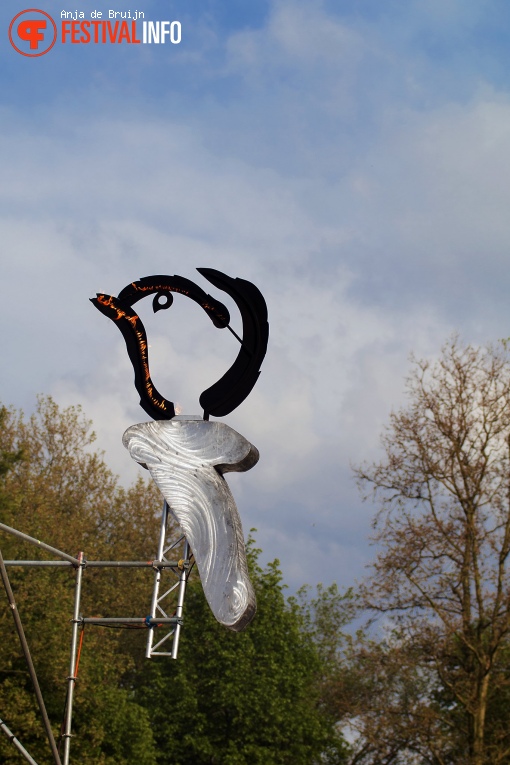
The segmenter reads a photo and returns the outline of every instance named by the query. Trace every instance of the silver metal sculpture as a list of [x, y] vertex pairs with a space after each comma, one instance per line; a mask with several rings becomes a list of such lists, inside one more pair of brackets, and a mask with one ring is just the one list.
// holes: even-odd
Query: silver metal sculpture
[[[224, 424], [209, 421], [210, 415], [220, 417], [229, 414], [249, 395], [258, 378], [267, 347], [268, 337], [267, 308], [264, 298], [256, 286], [245, 280], [231, 277], [213, 269], [199, 268], [199, 273], [234, 300], [241, 314], [243, 329], [241, 338], [230, 326], [230, 313], [224, 305], [193, 282], [178, 275], [145, 277], [128, 285], [116, 296], [99, 293], [92, 301], [96, 308], [113, 321], [122, 333], [135, 374], [135, 386], [140, 396], [140, 406], [156, 421], [133, 426], [126, 431], [123, 441], [135, 460], [146, 467], [165, 498], [160, 545], [162, 550], [168, 509], [181, 527], [189, 543], [198, 567], [205, 594], [213, 613], [220, 623], [235, 631], [240, 631], [248, 625], [256, 611], [255, 595], [249, 579], [241, 521], [232, 495], [223, 477], [224, 472], [248, 470], [258, 461], [258, 451], [250, 442]], [[216, 383], [202, 393], [199, 400], [204, 410], [203, 417], [177, 417], [174, 404], [157, 390], [150, 375], [147, 337], [144, 326], [133, 306], [148, 295], [153, 295], [153, 312], [169, 309], [173, 302], [173, 293], [184, 295], [199, 305], [217, 328], [230, 330], [241, 346], [233, 365]], [[153, 594], [151, 616], [160, 608], [159, 579], [156, 574]], [[154, 656], [149, 639], [146, 656]]]
[[248, 470], [259, 460], [258, 450], [241, 435], [224, 423], [192, 419], [175, 419], [138, 424], [127, 429], [123, 437], [123, 442], [134, 460], [148, 468], [153, 479], [168, 503], [170, 510], [182, 529], [192, 549], [206, 598], [216, 619], [225, 626], [239, 632], [248, 625], [256, 611], [255, 595], [249, 578], [241, 520], [231, 492], [223, 476], [227, 472]]

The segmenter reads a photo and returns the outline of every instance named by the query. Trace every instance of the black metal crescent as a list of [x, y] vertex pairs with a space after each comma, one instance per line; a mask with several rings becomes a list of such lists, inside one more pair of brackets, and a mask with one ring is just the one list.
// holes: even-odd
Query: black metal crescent
[[[192, 299], [203, 308], [216, 327], [221, 328], [228, 326], [230, 319], [227, 307], [206, 293], [200, 287], [190, 280], [177, 275], [170, 276], [162, 275], [156, 275], [142, 278], [124, 288], [118, 295], [118, 299], [131, 307], [137, 302], [149, 294], [157, 293], [159, 295], [173, 292], [181, 294]], [[159, 306], [162, 308], [167, 306]]]
[[235, 302], [241, 314], [243, 325], [242, 343], [238, 356], [230, 368], [221, 379], [201, 394], [199, 401], [204, 410], [204, 416], [212, 415], [218, 417], [227, 415], [243, 402], [253, 388], [260, 374], [260, 368], [266, 353], [269, 334], [267, 307], [263, 295], [253, 283], [239, 278], [233, 278], [217, 270], [208, 268], [197, 268], [198, 272], [214, 285], [231, 296]]
[[176, 415], [174, 404], [163, 397], [155, 387], [150, 376], [148, 357], [148, 344], [145, 329], [141, 320], [128, 304], [112, 296], [98, 293], [91, 301], [101, 312], [116, 323], [124, 338], [129, 356], [135, 373], [135, 387], [140, 396], [140, 405], [149, 416], [156, 420], [171, 419]]

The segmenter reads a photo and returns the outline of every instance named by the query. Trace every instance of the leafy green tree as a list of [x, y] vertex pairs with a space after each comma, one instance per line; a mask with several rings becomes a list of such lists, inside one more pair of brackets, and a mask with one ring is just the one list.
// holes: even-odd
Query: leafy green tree
[[[84, 629], [75, 697], [71, 759], [84, 765], [175, 765], [220, 763], [224, 765], [304, 765], [345, 763], [346, 748], [324, 698], [325, 679], [334, 663], [335, 608], [328, 610], [328, 604], [336, 603], [334, 590], [323, 590], [316, 603], [285, 598], [282, 578], [276, 562], [262, 570], [257, 563], [258, 552], [251, 543], [248, 554], [258, 598], [258, 613], [252, 625], [241, 635], [228, 632], [214, 620], [205, 602], [199, 581], [191, 579], [185, 603], [185, 620], [178, 662], [165, 659], [144, 660], [146, 630]], [[88, 559], [152, 559], [158, 538], [161, 497], [154, 484], [140, 480], [127, 489], [121, 487], [93, 446], [94, 436], [79, 407], [61, 409], [48, 397], [40, 399], [36, 413], [28, 419], [14, 410], [0, 408], [0, 520], [75, 556], [82, 549]], [[74, 568], [8, 569], [10, 578], [56, 738], [63, 716], [75, 582]], [[6, 602], [0, 590], [0, 715], [37, 761], [48, 762], [48, 748], [30, 682]], [[87, 569], [83, 572], [82, 615], [139, 616], [148, 612], [154, 576], [151, 570]], [[0, 543], [5, 558], [51, 558], [39, 549], [1, 532]], [[5, 737], [0, 737], [0, 763], [15, 765], [21, 758]]]
[[[0, 522], [6, 523], [12, 516], [12, 501], [6, 488], [6, 483], [8, 474], [16, 462], [20, 461], [22, 457], [21, 447], [11, 451], [5, 447], [0, 450]], [[0, 433], [4, 432], [9, 419], [9, 411], [4, 407], [0, 405]]]
[[[149, 559], [154, 556], [159, 528], [156, 513], [162, 504], [155, 486], [139, 481], [127, 490], [120, 487], [99, 453], [92, 451], [94, 435], [78, 406], [62, 410], [49, 398], [41, 398], [36, 414], [27, 420], [22, 414], [3, 408], [0, 432], [1, 501], [0, 514], [3, 522], [75, 556], [82, 549], [89, 559]], [[89, 628], [85, 631], [75, 698], [73, 757], [85, 764], [128, 765], [138, 734], [143, 742], [137, 762], [146, 765], [154, 765], [154, 748], [146, 711], [133, 701], [131, 689], [123, 684], [126, 674], [133, 671], [137, 654], [143, 655], [143, 634]], [[75, 575], [73, 569], [25, 569], [9, 567], [10, 578], [56, 738], [59, 736], [66, 691]], [[0, 608], [0, 710], [3, 718], [36, 760], [47, 761], [48, 750], [31, 685], [8, 607]], [[152, 589], [152, 571], [84, 570], [82, 614], [140, 615], [147, 611]], [[4, 558], [51, 558], [38, 549], [2, 532], [0, 539]], [[20, 756], [4, 737], [0, 737], [0, 762], [17, 763]], [[0, 603], [7, 601], [0, 590]]]
[[345, 763], [346, 746], [321, 698], [322, 681], [327, 668], [311, 630], [307, 615], [294, 599], [285, 600], [281, 574], [277, 560], [263, 569], [256, 563], [260, 551], [254, 548], [252, 539], [248, 547], [251, 574], [257, 594], [258, 608], [255, 620], [243, 634], [235, 634], [226, 630], [213, 619], [198, 582], [189, 584], [185, 605], [185, 623], [178, 662], [153, 662], [141, 679], [137, 697], [149, 711], [158, 750], [157, 762], [178, 765], [310, 765], [314, 763]]

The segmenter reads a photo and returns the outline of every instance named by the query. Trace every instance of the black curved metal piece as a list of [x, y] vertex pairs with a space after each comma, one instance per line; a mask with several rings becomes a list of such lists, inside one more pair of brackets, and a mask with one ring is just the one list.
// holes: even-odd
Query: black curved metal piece
[[116, 323], [124, 338], [129, 356], [135, 373], [135, 386], [140, 396], [140, 405], [148, 415], [157, 420], [172, 419], [176, 414], [173, 402], [164, 398], [155, 387], [150, 376], [148, 357], [148, 346], [146, 332], [141, 320], [128, 304], [112, 296], [98, 293], [91, 301], [101, 312]]
[[[217, 328], [227, 327], [235, 334], [229, 325], [230, 317], [227, 308], [191, 281], [179, 276], [157, 275], [143, 278], [126, 286], [117, 297], [99, 293], [91, 301], [103, 314], [114, 321], [122, 333], [135, 374], [135, 386], [140, 396], [140, 405], [154, 420], [171, 419], [176, 415], [173, 402], [163, 397], [155, 387], [150, 377], [147, 336], [142, 321], [132, 309], [133, 305], [147, 295], [154, 294], [153, 307], [154, 312], [169, 308], [173, 302], [172, 291], [189, 297], [202, 307]], [[204, 419], [208, 419], [210, 414], [219, 417], [230, 413], [248, 396], [260, 375], [260, 366], [266, 353], [268, 338], [267, 307], [263, 296], [255, 285], [245, 280], [231, 277], [213, 269], [196, 269], [209, 281], [232, 297], [239, 309], [243, 323], [243, 334], [240, 351], [234, 363], [221, 379], [201, 394], [200, 403], [204, 410]]]
[[[132, 306], [148, 294], [157, 293], [153, 303], [154, 311], [170, 307], [173, 301], [171, 292], [178, 293], [190, 298], [200, 305], [209, 316], [215, 326], [221, 328], [228, 326], [230, 319], [228, 310], [223, 304], [204, 292], [200, 287], [190, 280], [177, 275], [170, 276], [160, 275], [145, 277], [125, 287], [118, 295], [118, 299], [127, 305]], [[167, 295], [170, 299], [166, 305], [162, 305], [156, 302], [162, 295]]]
[[231, 296], [236, 303], [241, 314], [243, 325], [242, 343], [238, 356], [230, 368], [221, 379], [202, 393], [199, 400], [206, 417], [210, 414], [219, 417], [227, 415], [243, 402], [253, 388], [260, 374], [260, 368], [267, 349], [269, 329], [266, 303], [262, 294], [254, 284], [246, 280], [231, 277], [217, 270], [208, 268], [197, 268], [198, 272], [214, 285]]

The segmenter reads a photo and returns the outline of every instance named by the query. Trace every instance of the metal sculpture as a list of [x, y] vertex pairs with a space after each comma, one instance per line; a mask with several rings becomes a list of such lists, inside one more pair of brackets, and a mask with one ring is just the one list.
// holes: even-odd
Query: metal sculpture
[[172, 291], [190, 298], [202, 307], [217, 328], [228, 328], [241, 344], [239, 354], [230, 369], [212, 386], [202, 393], [199, 400], [204, 412], [204, 419], [208, 419], [210, 415], [221, 417], [230, 413], [245, 400], [256, 383], [267, 348], [269, 329], [267, 321], [267, 309], [264, 298], [256, 286], [245, 280], [231, 277], [215, 269], [199, 268], [199, 272], [214, 285], [231, 296], [238, 306], [243, 321], [243, 337], [239, 337], [231, 328], [229, 312], [223, 304], [207, 294], [194, 282], [179, 276], [165, 276], [161, 275], [143, 278], [125, 287], [116, 297], [99, 293], [91, 301], [100, 311], [114, 321], [124, 336], [129, 356], [135, 372], [135, 386], [140, 396], [140, 406], [154, 419], [172, 419], [176, 414], [173, 402], [166, 399], [156, 389], [151, 379], [149, 368], [147, 336], [141, 319], [132, 309], [133, 305], [147, 295], [154, 294], [153, 305], [154, 312], [167, 309], [173, 304]]
[[235, 631], [243, 630], [254, 616], [256, 607], [255, 595], [248, 574], [241, 521], [233, 497], [223, 476], [224, 472], [249, 470], [258, 460], [258, 452], [253, 445], [234, 430], [222, 422], [192, 421], [174, 421], [150, 422], [132, 426], [124, 434], [123, 441], [134, 460], [148, 467], [151, 475], [170, 507], [193, 551], [206, 598], [216, 619], [224, 625]]
[[[134, 459], [148, 469], [191, 546], [208, 603], [218, 621], [232, 630], [240, 631], [248, 625], [256, 611], [255, 595], [249, 579], [241, 521], [232, 495], [223, 477], [224, 472], [249, 470], [258, 460], [258, 451], [252, 444], [225, 424], [208, 422], [210, 415], [218, 417], [228, 415], [247, 397], [258, 379], [268, 340], [267, 308], [263, 296], [255, 285], [245, 280], [231, 277], [214, 269], [198, 268], [199, 273], [233, 298], [241, 314], [243, 325], [242, 339], [231, 329], [228, 309], [193, 282], [180, 276], [157, 275], [143, 278], [125, 287], [117, 297], [100, 293], [91, 301], [102, 313], [115, 322], [122, 333], [135, 374], [135, 386], [140, 396], [140, 406], [157, 422], [134, 425], [126, 431], [122, 440]], [[153, 312], [170, 308], [173, 302], [173, 292], [190, 298], [204, 310], [217, 328], [228, 328], [241, 344], [237, 358], [222, 378], [201, 394], [199, 400], [204, 411], [203, 419], [176, 416], [174, 404], [159, 393], [152, 382], [149, 367], [147, 336], [142, 321], [131, 307], [144, 297], [153, 294]], [[157, 604], [159, 583], [156, 578], [153, 602]], [[147, 655], [152, 656], [150, 637]]]

